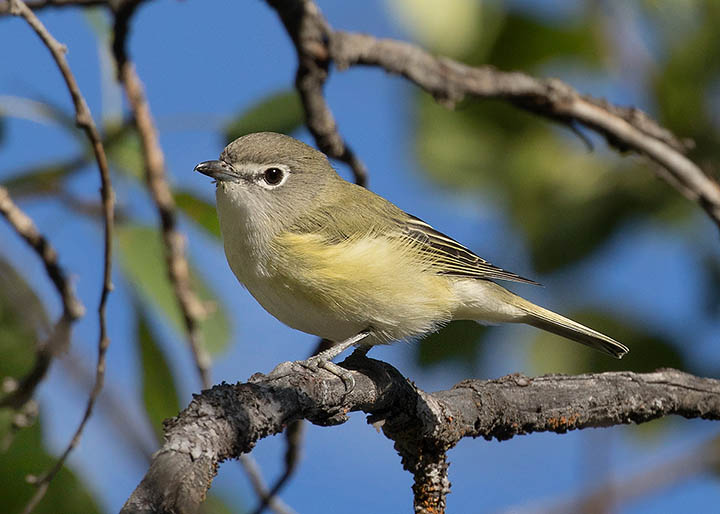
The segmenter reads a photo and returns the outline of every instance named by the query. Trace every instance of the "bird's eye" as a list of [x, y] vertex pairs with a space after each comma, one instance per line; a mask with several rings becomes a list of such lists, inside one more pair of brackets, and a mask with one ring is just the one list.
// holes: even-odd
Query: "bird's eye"
[[263, 173], [263, 178], [265, 182], [269, 185], [278, 185], [282, 180], [284, 176], [284, 172], [281, 169], [274, 167], [266, 169]]

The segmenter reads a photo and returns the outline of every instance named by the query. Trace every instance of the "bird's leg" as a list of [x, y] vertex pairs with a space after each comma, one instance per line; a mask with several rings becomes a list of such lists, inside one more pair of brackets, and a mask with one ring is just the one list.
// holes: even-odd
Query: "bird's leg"
[[349, 348], [370, 335], [371, 331], [368, 329], [334, 345], [330, 348], [304, 361], [300, 361], [297, 363], [311, 370], [323, 369], [340, 378], [345, 385], [346, 390], [346, 394], [354, 390], [355, 385], [355, 381], [351, 373], [345, 369], [332, 362], [333, 359]]
[[[302, 362], [306, 362], [315, 359], [321, 361], [331, 361], [336, 357], [352, 346], [356, 345], [359, 342], [368, 337], [371, 333], [370, 329], [367, 329], [345, 340], [335, 344], [328, 349], [323, 351], [316, 355]], [[363, 345], [363, 348], [366, 348], [365, 353], [369, 350], [370, 346], [368, 345]]]
[[[355, 381], [351, 373], [345, 369], [332, 362], [333, 359], [349, 348], [371, 335], [371, 330], [367, 329], [349, 338], [334, 345], [330, 348], [314, 356], [302, 361], [297, 361], [291, 364], [297, 364], [314, 371], [319, 369], [323, 369], [335, 375], [341, 379], [345, 385], [346, 389], [346, 393], [350, 393], [355, 387]], [[277, 366], [268, 376], [272, 378], [280, 378], [288, 375], [290, 373], [286, 369], [288, 363], [284, 363]], [[371, 345], [364, 345], [363, 353], [367, 353]]]

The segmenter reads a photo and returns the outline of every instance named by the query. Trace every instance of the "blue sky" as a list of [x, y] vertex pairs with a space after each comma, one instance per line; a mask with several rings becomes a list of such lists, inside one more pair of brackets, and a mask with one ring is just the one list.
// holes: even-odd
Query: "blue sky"
[[[195, 163], [216, 157], [224, 146], [219, 129], [229, 119], [270, 92], [292, 87], [296, 54], [275, 14], [263, 2], [161, 1], [142, 6], [133, 21], [130, 50], [147, 89], [173, 183], [212, 198], [213, 188], [207, 178], [191, 172]], [[681, 454], [717, 432], [710, 422], [670, 419], [657, 435], [640, 437], [635, 426], [563, 434], [537, 434], [504, 442], [464, 440], [450, 453], [452, 490], [448, 503], [449, 512], [497, 511], [565, 497], [611, 478], [619, 480]], [[524, 275], [534, 276], [521, 240], [511, 230], [492, 198], [438, 188], [423, 176], [413, 155], [411, 85], [372, 68], [332, 74], [326, 93], [342, 133], [370, 169], [370, 188], [467, 244], [492, 261]], [[662, 324], [692, 310], [700, 283], [692, 271], [697, 259], [660, 228], [628, 227], [584, 269], [541, 278], [547, 288], [523, 292], [549, 305], [582, 291], [586, 300], [626, 310], [643, 322]], [[331, 428], [307, 427], [302, 466], [281, 497], [299, 512], [411, 512], [411, 476], [403, 471], [391, 443], [355, 413], [347, 424]], [[307, 357], [315, 338], [284, 327], [261, 309], [236, 282], [225, 261], [221, 247], [186, 222], [191, 256], [227, 307], [234, 324], [232, 348], [213, 366], [213, 382], [246, 380], [253, 372], [268, 371], [281, 361]], [[88, 363], [94, 361], [98, 327], [95, 318], [101, 272], [99, 226], [68, 214], [58, 203], [41, 198], [21, 204], [58, 249], [89, 312], [77, 327], [72, 349]], [[69, 110], [71, 105], [60, 76], [43, 45], [21, 20], [0, 21], [0, 94], [51, 100]], [[90, 485], [109, 512], [117, 511], [145, 472], [146, 465], [120, 445], [107, 447], [109, 423], [96, 415], [69, 462]], [[101, 81], [97, 40], [86, 18], [77, 9], [43, 11], [42, 18], [55, 37], [69, 46], [68, 59], [96, 119], [119, 114], [122, 96]], [[150, 436], [142, 418], [128, 285], [116, 274], [116, 288], [110, 299], [108, 387], [128, 400], [129, 420]], [[0, 178], [33, 163], [71, 157], [83, 148], [74, 137], [55, 126], [9, 118], [0, 155]], [[66, 444], [80, 416], [85, 398], [59, 365], [39, 391], [48, 444], [58, 452]], [[621, 507], [621, 512], [676, 512], [700, 510], [720, 500], [720, 487], [715, 479], [700, 477]], [[320, 2], [332, 26], [385, 37], [408, 38], [391, 18], [384, 2]], [[495, 329], [477, 378], [490, 378], [517, 371], [535, 373], [525, 355], [532, 328], [500, 327]], [[446, 389], [464, 377], [454, 367], [422, 369], [415, 365], [412, 346], [400, 344], [373, 350], [373, 357], [388, 361], [426, 390]], [[18, 266], [57, 316], [60, 307], [35, 256], [0, 222], [1, 251]], [[159, 327], [185, 402], [198, 387], [188, 350], [173, 330]], [[240, 504], [253, 495], [237, 463], [224, 463], [212, 490]], [[261, 442], [253, 452], [269, 481], [282, 471], [283, 438], [273, 437]], [[718, 326], [691, 327], [694, 359], [720, 365], [720, 354], [711, 344]], [[118, 201], [153, 223], [155, 216], [146, 199], [137, 197], [136, 189], [118, 183]], [[72, 191], [94, 199], [99, 183], [93, 170], [73, 180]], [[621, 104], [633, 94], [611, 84], [600, 93]], [[715, 234], [709, 222], [700, 220], [698, 233]], [[678, 277], [666, 273], [673, 265], [689, 271]], [[525, 1], [517, 3], [531, 9], [538, 3]], [[543, 10], [541, 16], [555, 16], [558, 12]]]

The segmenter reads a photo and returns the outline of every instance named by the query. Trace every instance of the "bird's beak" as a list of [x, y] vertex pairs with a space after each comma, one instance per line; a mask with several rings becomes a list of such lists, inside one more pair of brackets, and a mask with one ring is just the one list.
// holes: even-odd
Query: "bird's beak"
[[227, 162], [220, 160], [211, 160], [199, 163], [194, 169], [194, 170], [210, 177], [218, 181], [238, 181], [240, 177], [239, 173], [229, 164]]

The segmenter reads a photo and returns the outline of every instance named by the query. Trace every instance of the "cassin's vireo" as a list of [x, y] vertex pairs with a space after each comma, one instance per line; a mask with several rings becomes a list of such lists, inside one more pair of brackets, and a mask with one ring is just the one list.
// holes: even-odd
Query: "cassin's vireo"
[[200, 163], [194, 169], [215, 179], [217, 208], [227, 259], [236, 277], [268, 312], [292, 328], [340, 343], [320, 358], [325, 363], [353, 344], [371, 345], [415, 338], [437, 329], [452, 320], [526, 323], [621, 358], [629, 348], [607, 336], [513, 294], [494, 281], [501, 280], [535, 283], [487, 262], [456, 241], [366, 189], [346, 181], [337, 174], [324, 154], [293, 138], [275, 133], [255, 133], [239, 138], [225, 148], [219, 159]]

